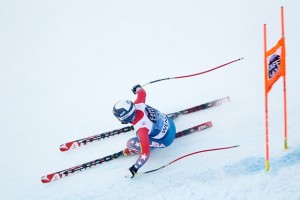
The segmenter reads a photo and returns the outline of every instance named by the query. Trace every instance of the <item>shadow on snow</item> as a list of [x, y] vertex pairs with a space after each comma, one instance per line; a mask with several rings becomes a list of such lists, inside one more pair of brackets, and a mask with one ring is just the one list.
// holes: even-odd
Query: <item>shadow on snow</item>
[[[224, 171], [228, 174], [232, 176], [247, 175], [263, 172], [265, 172], [265, 158], [263, 157], [251, 157], [242, 160], [234, 164], [228, 165], [224, 167]], [[287, 167], [295, 165], [300, 164], [300, 147], [294, 151], [290, 153], [285, 154], [281, 157], [275, 158], [270, 159], [270, 171], [271, 173], [275, 173], [277, 172], [281, 169]]]

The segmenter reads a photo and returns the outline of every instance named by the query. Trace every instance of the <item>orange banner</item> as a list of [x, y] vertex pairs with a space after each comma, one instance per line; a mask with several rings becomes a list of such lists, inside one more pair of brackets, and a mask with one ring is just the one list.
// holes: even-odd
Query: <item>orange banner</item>
[[268, 93], [272, 87], [275, 82], [281, 77], [279, 76], [285, 76], [285, 44], [284, 37], [282, 37], [274, 47], [265, 53], [265, 57], [267, 65], [265, 71], [266, 71], [265, 76], [265, 87], [266, 91], [264, 92]]

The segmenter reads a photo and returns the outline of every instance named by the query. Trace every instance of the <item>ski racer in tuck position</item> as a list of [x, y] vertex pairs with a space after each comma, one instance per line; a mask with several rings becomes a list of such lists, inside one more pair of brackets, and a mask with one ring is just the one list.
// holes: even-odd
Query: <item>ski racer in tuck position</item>
[[119, 101], [114, 105], [113, 109], [113, 113], [118, 120], [123, 124], [131, 123], [136, 131], [136, 136], [128, 140], [126, 147], [123, 151], [123, 154], [126, 156], [132, 154], [139, 154], [137, 161], [126, 171], [125, 178], [133, 178], [140, 168], [146, 163], [149, 158], [150, 154], [150, 150], [154, 148], [163, 148], [171, 145], [175, 138], [176, 128], [173, 120], [166, 115], [162, 113], [156, 109], [146, 104], [146, 91], [139, 85], [137, 85], [132, 88], [132, 92], [137, 95], [137, 99], [133, 102], [129, 100], [123, 100]]

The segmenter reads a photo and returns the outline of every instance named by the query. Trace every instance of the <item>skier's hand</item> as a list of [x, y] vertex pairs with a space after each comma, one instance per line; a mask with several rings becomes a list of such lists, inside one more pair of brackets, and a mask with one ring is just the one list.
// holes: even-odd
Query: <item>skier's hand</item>
[[137, 170], [134, 165], [132, 166], [127, 170], [125, 174], [125, 178], [133, 178], [137, 172]]
[[139, 88], [142, 88], [141, 85], [138, 84], [136, 85], [132, 88], [132, 91], [135, 95], [137, 91]]

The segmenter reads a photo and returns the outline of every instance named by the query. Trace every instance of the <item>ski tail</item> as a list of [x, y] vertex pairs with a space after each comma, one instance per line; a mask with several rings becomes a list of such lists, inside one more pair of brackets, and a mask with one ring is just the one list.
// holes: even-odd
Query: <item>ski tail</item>
[[228, 96], [226, 97], [225, 97], [218, 99], [205, 103], [199, 105], [186, 109], [176, 112], [168, 114], [167, 116], [173, 119], [174, 119], [182, 115], [188, 114], [204, 110], [206, 109], [215, 107], [223, 104], [227, 102], [230, 102], [230, 97]]
[[193, 127], [186, 129], [176, 133], [175, 139], [176, 138], [177, 138], [188, 135], [192, 133], [197, 131], [201, 131], [211, 127], [213, 126], [211, 121], [207, 121], [209, 122], [202, 123]]

